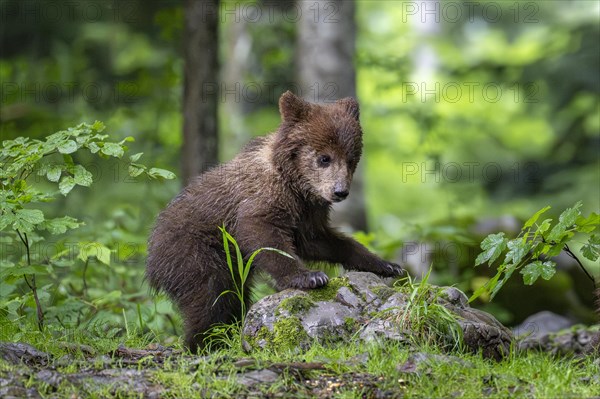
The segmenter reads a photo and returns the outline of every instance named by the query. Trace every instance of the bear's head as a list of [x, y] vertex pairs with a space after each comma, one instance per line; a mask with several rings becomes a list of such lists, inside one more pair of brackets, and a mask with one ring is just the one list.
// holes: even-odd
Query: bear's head
[[348, 196], [351, 182], [362, 152], [362, 131], [359, 121], [359, 106], [354, 98], [345, 98], [330, 104], [316, 104], [307, 102], [288, 91], [280, 97], [279, 104], [282, 121], [277, 134], [273, 155], [274, 164], [302, 193], [329, 203], [342, 201]]

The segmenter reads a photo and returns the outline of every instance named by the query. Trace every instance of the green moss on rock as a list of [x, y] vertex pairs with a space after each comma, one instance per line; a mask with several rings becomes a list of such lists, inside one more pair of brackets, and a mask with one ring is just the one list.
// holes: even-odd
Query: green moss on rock
[[331, 279], [326, 286], [315, 289], [307, 291], [311, 299], [316, 302], [321, 301], [331, 301], [335, 299], [338, 291], [341, 287], [349, 287], [349, 280], [345, 277], [337, 277]]
[[297, 317], [292, 316], [290, 317], [283, 317], [275, 322], [272, 330], [265, 326], [261, 327], [254, 337], [247, 337], [247, 342], [251, 348], [258, 349], [265, 349], [279, 352], [294, 351], [301, 347], [306, 345], [310, 338], [304, 329], [300, 321]]
[[278, 310], [285, 310], [291, 315], [303, 314], [315, 305], [315, 302], [307, 295], [298, 295], [283, 300], [278, 307]]
[[293, 316], [280, 319], [274, 325], [273, 334], [273, 338], [270, 344], [271, 348], [278, 351], [291, 351], [296, 349], [303, 343], [305, 343], [310, 339], [303, 327], [299, 319]]

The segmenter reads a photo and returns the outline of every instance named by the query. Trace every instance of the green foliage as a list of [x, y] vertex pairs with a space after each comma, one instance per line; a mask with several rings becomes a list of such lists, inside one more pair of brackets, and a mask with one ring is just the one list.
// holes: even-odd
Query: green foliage
[[[105, 127], [100, 121], [93, 124], [83, 124], [49, 135], [43, 140], [20, 137], [2, 142], [0, 153], [0, 217], [1, 244], [5, 249], [0, 260], [2, 267], [0, 274], [0, 310], [16, 319], [28, 314], [28, 309], [35, 308], [40, 331], [44, 325], [44, 308], [58, 292], [71, 293], [75, 291], [69, 279], [64, 280], [58, 277], [64, 272], [83, 264], [83, 288], [81, 302], [86, 302], [87, 287], [86, 272], [90, 260], [94, 259], [106, 266], [111, 266], [111, 255], [115, 250], [88, 238], [80, 240], [74, 245], [63, 239], [46, 251], [43, 243], [51, 237], [61, 235], [82, 226], [82, 222], [68, 215], [51, 217], [43, 211], [44, 204], [69, 195], [76, 186], [89, 187], [93, 182], [93, 175], [84, 165], [78, 162], [77, 156], [86, 152], [101, 159], [120, 158], [129, 150], [126, 143], [134, 140], [130, 136], [118, 142], [108, 141], [109, 135], [102, 133]], [[137, 176], [142, 174], [152, 179], [163, 178], [172, 179], [175, 175], [168, 171], [135, 164]], [[63, 312], [74, 311], [73, 303], [61, 303]], [[101, 304], [111, 296], [92, 301], [93, 308]], [[29, 290], [22, 291], [18, 286], [24, 281]], [[130, 161], [130, 166], [141, 157], [137, 153]], [[113, 296], [119, 296], [121, 291], [113, 291]], [[40, 277], [46, 285], [39, 285]]]
[[475, 291], [470, 299], [471, 301], [484, 294], [493, 298], [517, 269], [523, 276], [523, 280], [526, 285], [531, 285], [540, 277], [548, 281], [556, 273], [556, 263], [550, 259], [564, 250], [574, 257], [582, 268], [584, 267], [568, 245], [577, 233], [587, 235], [588, 241], [581, 248], [581, 252], [584, 257], [593, 262], [597, 261], [600, 255], [600, 237], [595, 234], [589, 234], [599, 229], [600, 223], [600, 218], [598, 214], [592, 213], [587, 217], [582, 216], [580, 209], [583, 204], [579, 201], [572, 207], [561, 213], [556, 223], [552, 225], [553, 220], [548, 218], [538, 223], [540, 216], [549, 210], [550, 205], [541, 209], [525, 222], [518, 237], [510, 240], [506, 238], [504, 233], [491, 234], [482, 241], [481, 246], [482, 251], [477, 258], [475, 266], [488, 263], [491, 267], [501, 254], [505, 253], [504, 259], [497, 269], [496, 275]]

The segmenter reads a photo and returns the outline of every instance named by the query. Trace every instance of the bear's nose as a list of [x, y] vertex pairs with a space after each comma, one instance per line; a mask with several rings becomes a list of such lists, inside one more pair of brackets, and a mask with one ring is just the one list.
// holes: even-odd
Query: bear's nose
[[337, 191], [338, 190], [334, 191], [334, 195], [338, 198], [341, 199], [345, 199], [349, 194], [348, 190], [343, 190]]

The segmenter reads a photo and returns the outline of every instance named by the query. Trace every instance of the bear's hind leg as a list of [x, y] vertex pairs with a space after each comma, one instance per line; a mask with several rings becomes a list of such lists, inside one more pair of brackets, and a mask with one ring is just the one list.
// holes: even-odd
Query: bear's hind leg
[[[200, 349], [206, 348], [209, 343], [206, 339], [210, 339], [210, 330], [213, 325], [221, 323], [226, 324], [230, 324], [240, 319], [242, 313], [242, 309], [237, 296], [230, 292], [220, 296], [221, 293], [231, 289], [233, 284], [229, 285], [223, 280], [216, 279], [211, 281], [210, 288], [204, 293], [205, 297], [200, 300], [195, 301], [191, 300], [185, 305], [180, 307], [184, 320], [185, 344], [192, 352], [196, 352]], [[245, 298], [247, 312], [249, 304], [249, 289], [246, 289]], [[227, 274], [220, 277], [231, 279], [228, 269]]]

